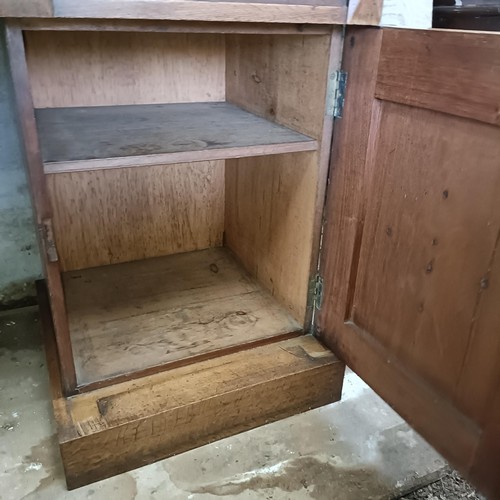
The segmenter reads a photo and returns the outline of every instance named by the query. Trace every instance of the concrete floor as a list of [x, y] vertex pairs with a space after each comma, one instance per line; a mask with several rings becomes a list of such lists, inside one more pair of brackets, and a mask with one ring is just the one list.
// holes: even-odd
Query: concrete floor
[[44, 355], [41, 349], [37, 312], [35, 307], [0, 314], [0, 499], [92, 499], [119, 500], [166, 499], [170, 500], [231, 498], [242, 499], [327, 499], [352, 500], [393, 498], [436, 479], [445, 466], [445, 461], [351, 371], [346, 377], [342, 402], [286, 419], [197, 449], [71, 492], [66, 490], [52, 413]]

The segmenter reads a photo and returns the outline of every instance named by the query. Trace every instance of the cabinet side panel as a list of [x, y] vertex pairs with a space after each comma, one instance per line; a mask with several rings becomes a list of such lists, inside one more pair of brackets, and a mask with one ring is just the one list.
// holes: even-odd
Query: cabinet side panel
[[225, 63], [223, 34], [195, 34], [80, 32], [52, 32], [26, 31], [27, 59], [35, 108], [185, 102], [208, 101], [223, 101], [225, 97]]
[[54, 229], [62, 267], [64, 271], [117, 263], [201, 249], [221, 245], [222, 241], [224, 217], [224, 161], [219, 161], [203, 162], [58, 174], [47, 175], [48, 188], [54, 211]]
[[306, 311], [313, 232], [315, 195], [317, 179], [318, 153], [298, 153], [294, 154], [232, 160], [226, 160], [226, 187], [225, 244], [234, 251], [245, 267], [289, 309], [297, 321], [304, 322]]
[[15, 101], [17, 109], [19, 131], [24, 141], [24, 152], [34, 217], [37, 225], [37, 233], [40, 249], [41, 259], [50, 297], [50, 307], [53, 318], [61, 373], [62, 385], [65, 393], [70, 394], [76, 387], [76, 378], [70, 339], [59, 263], [56, 255], [52, 251], [49, 258], [49, 250], [53, 250], [50, 245], [51, 220], [52, 216], [49, 197], [48, 197], [38, 139], [32, 98], [29, 86], [29, 79], [22, 31], [13, 24], [7, 24], [5, 32]]
[[333, 118], [328, 113], [328, 82], [333, 71], [339, 69], [342, 40], [341, 30], [334, 27], [332, 34], [323, 36], [263, 36], [233, 35], [227, 37], [226, 88], [227, 100], [249, 111], [313, 137], [319, 141], [319, 153], [304, 153], [245, 160], [227, 160], [226, 165], [226, 200], [225, 243], [238, 255], [244, 266], [260, 280], [292, 313], [298, 321], [308, 326], [312, 312], [308, 298], [309, 280], [316, 270], [322, 212], [329, 159]]
[[330, 36], [303, 36], [289, 35], [285, 36], [267, 35], [258, 36], [244, 35], [227, 35], [226, 100], [247, 110], [320, 140], [322, 135], [329, 67]]

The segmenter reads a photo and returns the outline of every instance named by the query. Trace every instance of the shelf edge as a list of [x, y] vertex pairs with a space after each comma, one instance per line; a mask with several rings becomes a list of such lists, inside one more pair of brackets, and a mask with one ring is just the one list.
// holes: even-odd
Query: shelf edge
[[50, 174], [67, 173], [92, 170], [97, 170], [162, 165], [208, 161], [258, 156], [264, 156], [288, 153], [314, 151], [318, 150], [318, 141], [313, 140], [288, 143], [239, 147], [194, 151], [189, 151], [148, 155], [72, 161], [50, 162], [44, 162], [44, 174]]

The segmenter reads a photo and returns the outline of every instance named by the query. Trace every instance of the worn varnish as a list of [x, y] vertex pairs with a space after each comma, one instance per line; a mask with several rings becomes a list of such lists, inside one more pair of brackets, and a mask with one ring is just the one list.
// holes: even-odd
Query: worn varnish
[[111, 19], [69, 19], [47, 18], [26, 18], [17, 21], [23, 29], [31, 31], [99, 31], [103, 32], [110, 31], [140, 32], [185, 33], [214, 33], [218, 34], [225, 33], [254, 34], [277, 34], [284, 35], [293, 34], [302, 36], [307, 35], [329, 35], [332, 31], [332, 26], [327, 25], [243, 22], [170, 21], [166, 20]]
[[[376, 336], [377, 340], [395, 352], [408, 367], [423, 375], [432, 385], [450, 396], [460, 410], [481, 422], [489, 397], [488, 391], [481, 391], [475, 363], [469, 366], [469, 350], [474, 344], [473, 328], [478, 310], [478, 299], [490, 296], [480, 281], [486, 278], [492, 257], [496, 250], [500, 228], [500, 211], [496, 209], [500, 189], [500, 130], [485, 124], [455, 118], [451, 127], [449, 117], [441, 113], [384, 102], [380, 111], [379, 131], [383, 134], [376, 147], [372, 165], [381, 165], [370, 186], [371, 199], [368, 204], [350, 317], [355, 324]], [[475, 358], [485, 369], [496, 365], [500, 348], [500, 340], [492, 336], [489, 349], [482, 352], [482, 360]]]
[[220, 34], [133, 33], [26, 31], [27, 61], [35, 108], [166, 103], [223, 101], [225, 97], [225, 75], [224, 36]]
[[347, 24], [375, 26], [379, 25], [382, 15], [382, 10], [384, 6], [384, 0], [350, 0], [348, 4]]
[[[472, 37], [466, 32], [447, 32], [445, 37], [442, 31], [418, 30], [403, 31], [399, 30], [385, 30], [375, 93], [376, 98], [443, 112], [492, 124], [500, 125], [500, 89], [497, 83], [500, 79], [500, 33], [482, 33]], [[489, 61], [488, 72], [484, 69], [485, 61]]]
[[74, 352], [78, 385], [86, 385], [181, 360], [238, 346], [242, 348], [253, 342], [301, 331], [301, 327], [279, 303], [240, 267], [226, 249], [209, 249], [201, 251], [65, 273], [63, 277], [71, 339]]
[[212, 103], [188, 103], [102, 107], [39, 109], [36, 113], [41, 149], [46, 173], [157, 164], [176, 163], [210, 159], [222, 159], [228, 157], [244, 157], [316, 149], [317, 143], [313, 139], [290, 129], [273, 123], [225, 102]]
[[319, 335], [451, 462], [467, 474], [480, 478], [484, 490], [498, 496], [498, 477], [488, 464], [500, 459], [498, 404], [494, 400], [498, 390], [500, 345], [498, 302], [500, 213], [497, 208], [500, 191], [500, 129], [495, 117], [500, 95], [493, 76], [500, 66], [499, 51], [492, 50], [500, 39], [496, 35], [487, 41], [484, 34], [396, 30], [350, 29], [345, 43], [345, 63], [349, 78], [344, 117], [336, 130], [332, 163], [334, 167], [328, 195], [321, 272], [324, 279], [323, 298], [317, 326]]
[[[258, 115], [317, 139], [321, 140], [328, 78], [329, 54], [331, 37], [327, 36], [310, 37], [306, 36], [278, 36], [265, 35], [259, 36], [227, 35], [226, 40], [227, 59], [226, 64], [226, 97], [227, 101]], [[337, 40], [339, 33], [335, 32], [333, 36]]]
[[58, 431], [59, 441], [68, 487], [72, 489], [155, 461], [248, 429], [336, 401], [340, 398], [344, 367], [333, 355], [312, 337], [306, 336], [275, 343], [228, 355], [89, 392], [66, 399], [61, 393], [59, 372], [46, 296], [41, 284], [39, 292], [54, 410]]
[[[60, 267], [77, 378], [74, 386], [62, 391], [55, 374], [54, 405], [68, 486], [76, 487], [249, 428], [339, 399], [344, 365], [308, 334], [311, 324], [311, 270], [316, 270], [321, 215], [333, 120], [331, 106], [333, 73], [339, 66], [342, 32], [340, 28], [285, 26], [275, 17], [276, 25], [220, 25], [225, 35], [210, 25], [139, 21], [136, 34], [130, 21], [100, 21], [105, 33], [91, 28], [89, 19], [72, 19], [65, 25], [33, 20], [27, 22], [29, 80], [34, 96], [45, 169], [44, 179]], [[48, 339], [49, 364], [53, 373], [57, 371]], [[238, 2], [251, 10], [269, 5]], [[72, 25], [78, 32], [64, 31]], [[288, 9], [296, 5], [279, 3]]]
[[317, 247], [331, 137], [332, 118], [325, 114], [328, 97], [328, 74], [339, 66], [341, 39], [341, 32], [335, 29], [331, 37], [284, 36], [280, 37], [269, 36], [253, 37], [235, 35], [227, 37], [226, 90], [227, 100], [251, 112], [315, 138], [319, 141], [318, 154], [305, 153], [248, 159], [230, 160], [226, 161], [226, 177], [225, 242], [240, 258], [244, 266], [283, 302], [300, 322], [308, 323], [310, 319], [307, 310], [309, 279], [317, 263]]
[[235, 160], [228, 161], [226, 169], [225, 244], [237, 254], [247, 270], [268, 288], [278, 300], [284, 304], [298, 321], [303, 323], [305, 319], [309, 280], [315, 195], [318, 157], [313, 153], [301, 153], [280, 156]]
[[53, 221], [61, 267], [65, 271], [143, 259], [218, 246], [222, 244], [224, 225], [224, 161], [216, 161], [187, 164], [167, 165], [46, 175], [46, 180], [51, 201], [54, 208]]
[[344, 0], [278, 0], [270, 2], [258, 0], [254, 1], [244, 0], [221, 1], [213, 0], [171, 0], [167, 2], [160, 0], [150, 0], [145, 3], [139, 0], [129, 0], [123, 3], [110, 0], [88, 0], [84, 3], [74, 0], [54, 0], [54, 16], [72, 18], [114, 18], [147, 19], [195, 20], [210, 21], [264, 22], [341, 24], [345, 21], [346, 9]]
[[[69, 335], [59, 261], [49, 258], [47, 233], [52, 227], [52, 211], [43, 170], [43, 163], [39, 146], [33, 103], [30, 89], [28, 69], [26, 59], [23, 32], [16, 27], [8, 25], [6, 29], [6, 46], [10, 64], [16, 107], [17, 105], [19, 131], [24, 143], [24, 156], [26, 164], [34, 219], [37, 226], [37, 235], [44, 276], [50, 289], [51, 300], [50, 305], [54, 320], [57, 344], [60, 357], [60, 363], [63, 368], [62, 383], [66, 392], [71, 392], [76, 387], [76, 378], [71, 345]], [[53, 241], [50, 245], [53, 251]]]

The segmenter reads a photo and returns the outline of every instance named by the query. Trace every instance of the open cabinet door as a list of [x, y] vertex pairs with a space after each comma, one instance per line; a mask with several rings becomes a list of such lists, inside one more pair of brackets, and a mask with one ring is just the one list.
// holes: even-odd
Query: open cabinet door
[[323, 295], [316, 321], [317, 334], [331, 348], [449, 460], [493, 498], [500, 498], [500, 69], [500, 35], [483, 33], [362, 28], [351, 28], [345, 38], [344, 68], [348, 73], [344, 117], [336, 123], [320, 272], [323, 279]]

